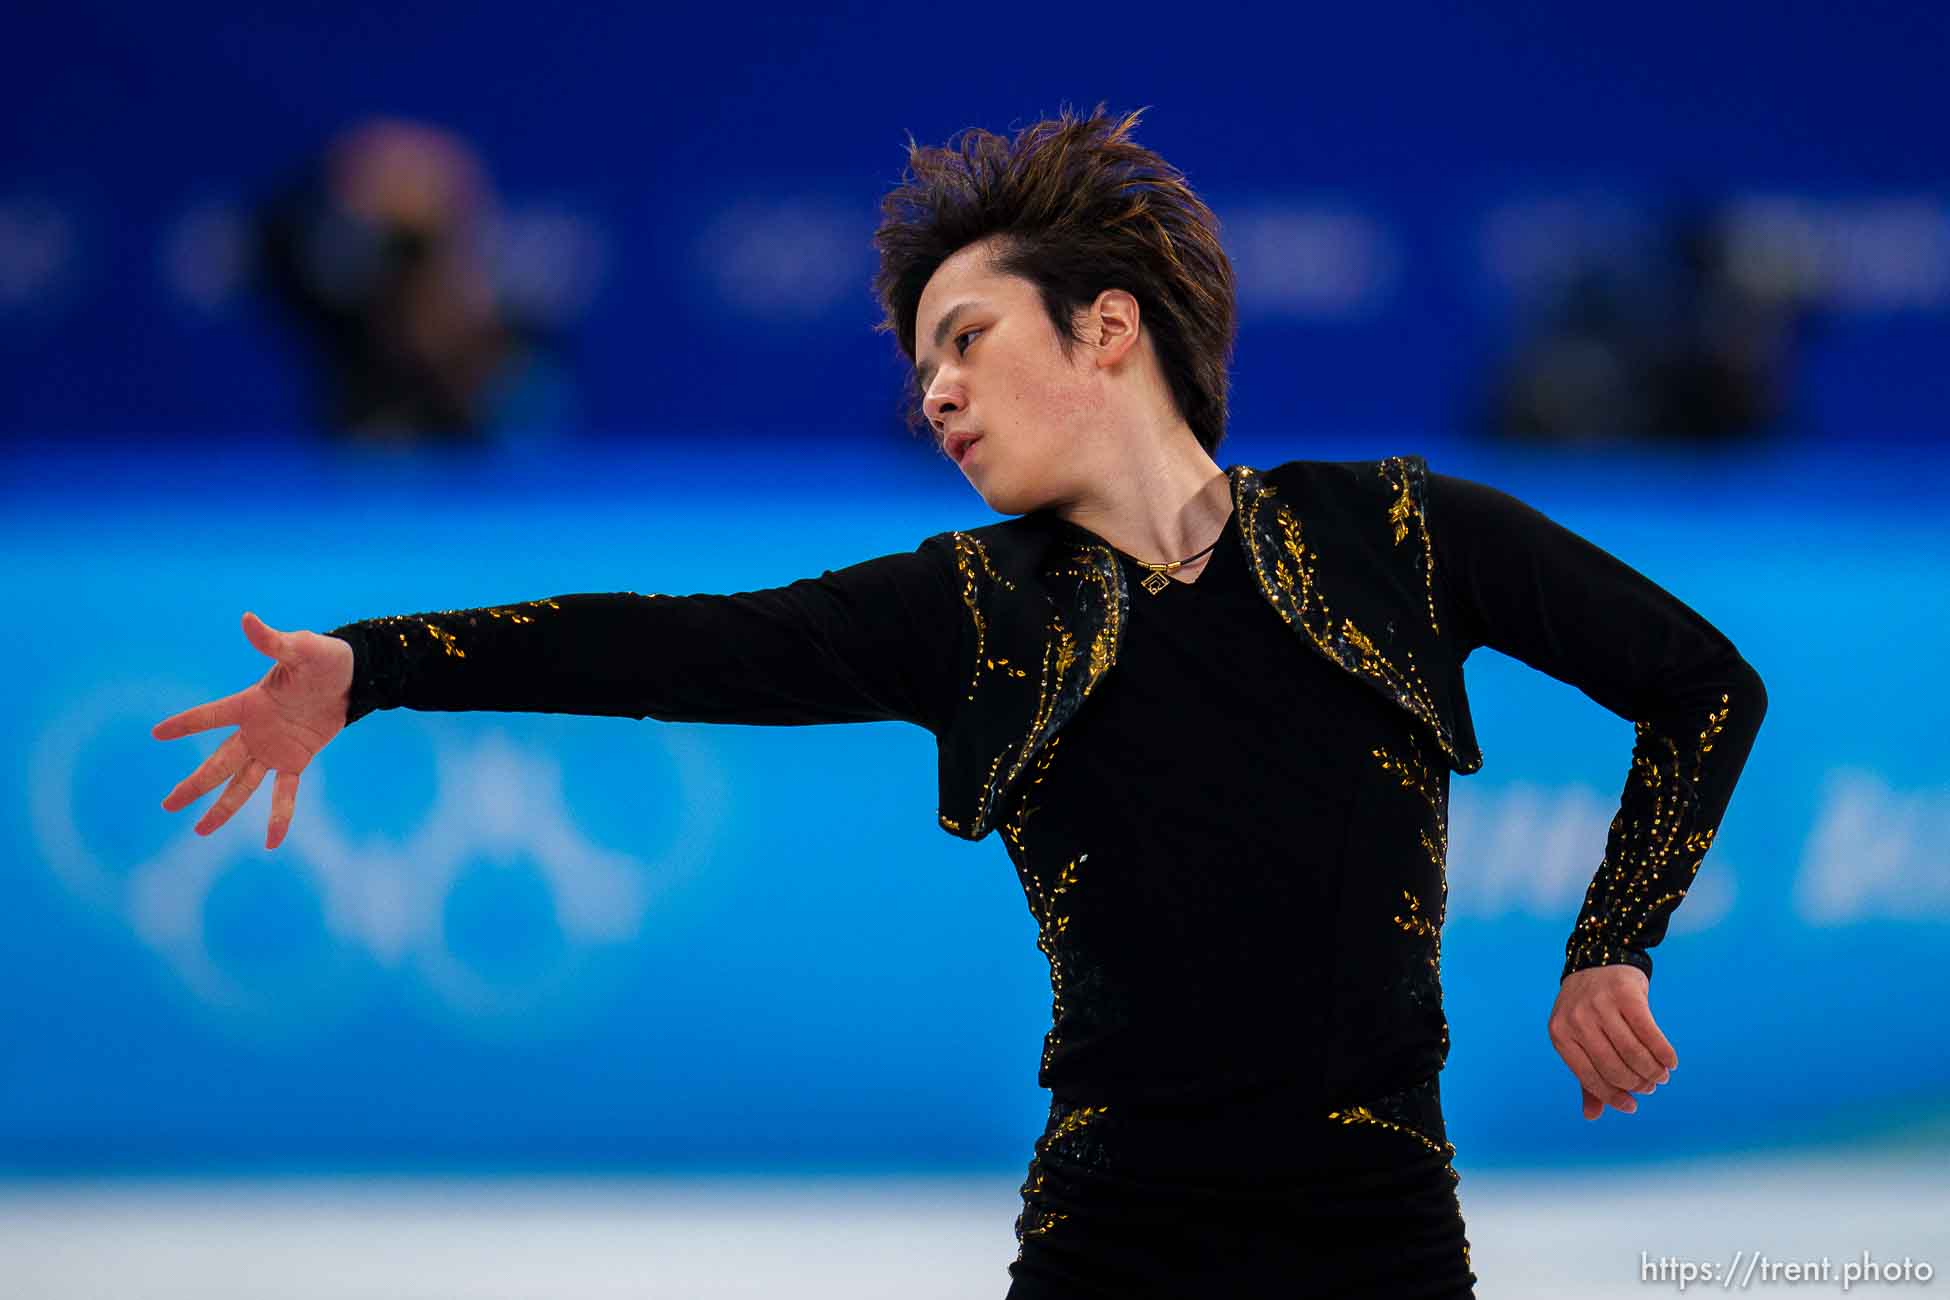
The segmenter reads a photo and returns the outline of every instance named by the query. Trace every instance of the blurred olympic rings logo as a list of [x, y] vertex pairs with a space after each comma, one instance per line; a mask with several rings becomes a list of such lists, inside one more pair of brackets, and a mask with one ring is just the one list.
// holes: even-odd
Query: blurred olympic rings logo
[[[31, 832], [44, 861], [76, 899], [117, 919], [170, 966], [199, 1001], [246, 1018], [287, 1019], [301, 1012], [344, 1010], [354, 985], [343, 956], [363, 957], [367, 972], [412, 967], [449, 1011], [473, 1023], [526, 1023], [562, 1002], [587, 954], [637, 937], [653, 899], [707, 860], [726, 805], [725, 783], [715, 759], [682, 732], [648, 727], [643, 735], [666, 748], [676, 786], [665, 805], [684, 821], [653, 864], [595, 844], [577, 827], [564, 797], [561, 767], [555, 758], [517, 746], [496, 729], [462, 743], [435, 743], [433, 802], [416, 826], [396, 837], [349, 834], [334, 816], [327, 782], [333, 754], [307, 768], [298, 812], [286, 842], [268, 856], [261, 846], [261, 825], [244, 813], [209, 837], [198, 837], [185, 819], [153, 852], [135, 851], [128, 862], [100, 852], [77, 807], [85, 783], [117, 780], [115, 773], [87, 770], [90, 745], [119, 734], [145, 734], [165, 700], [203, 697], [180, 684], [147, 682], [109, 686], [66, 711], [39, 736], [28, 768]], [[332, 972], [316, 969], [270, 980], [239, 976], [213, 954], [206, 925], [209, 900], [220, 879], [248, 859], [268, 857], [303, 876], [319, 900], [320, 920], [337, 953]], [[487, 978], [453, 950], [445, 903], [464, 874], [482, 864], [519, 861], [528, 864], [546, 887], [562, 940], [548, 963], [510, 978]], [[147, 790], [125, 792], [131, 817], [154, 804]]]

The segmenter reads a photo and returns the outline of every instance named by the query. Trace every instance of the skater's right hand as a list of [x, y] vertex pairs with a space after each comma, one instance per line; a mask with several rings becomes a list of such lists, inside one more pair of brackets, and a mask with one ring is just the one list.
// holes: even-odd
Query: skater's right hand
[[156, 723], [151, 735], [165, 741], [227, 725], [238, 729], [162, 800], [164, 811], [179, 811], [227, 779], [231, 784], [195, 825], [195, 832], [206, 836], [220, 827], [248, 801], [268, 771], [277, 771], [265, 846], [268, 851], [282, 843], [292, 819], [300, 775], [312, 758], [345, 726], [354, 662], [352, 647], [343, 639], [305, 631], [279, 632], [246, 611], [241, 623], [251, 645], [276, 662], [259, 682], [241, 691], [185, 710]]

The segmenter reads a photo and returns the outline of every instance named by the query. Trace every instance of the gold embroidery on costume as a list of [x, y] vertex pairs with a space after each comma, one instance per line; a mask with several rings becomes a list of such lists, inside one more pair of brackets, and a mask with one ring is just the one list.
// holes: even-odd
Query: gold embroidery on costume
[[[995, 570], [981, 541], [958, 529], [950, 534], [954, 549], [958, 571], [962, 579], [961, 599], [968, 611], [976, 632], [975, 667], [966, 698], [973, 701], [984, 665], [994, 668], [998, 661], [988, 659], [986, 654], [987, 624], [980, 605], [978, 588], [980, 579], [985, 578], [1009, 591], [1015, 590], [1014, 585]], [[1018, 669], [1011, 669], [1013, 676], [1027, 675]], [[998, 662], [1006, 665], [1005, 659]]]
[[1448, 1021], [1441, 1011], [1441, 938], [1447, 902], [1446, 854], [1448, 845], [1446, 797], [1438, 783], [1441, 775], [1426, 762], [1420, 745], [1412, 735], [1406, 737], [1406, 751], [1399, 755], [1379, 746], [1370, 752], [1380, 761], [1383, 770], [1395, 773], [1401, 787], [1419, 795], [1426, 809], [1427, 823], [1418, 830], [1418, 837], [1439, 882], [1439, 895], [1433, 916], [1424, 915], [1421, 900], [1408, 890], [1402, 891], [1408, 915], [1396, 914], [1393, 922], [1405, 932], [1422, 935], [1432, 940], [1424, 971], [1416, 971], [1408, 983], [1409, 994], [1419, 1002], [1433, 1002], [1441, 1021], [1441, 1047], [1445, 1057], [1450, 1044]]
[[1064, 1114], [1047, 1138], [1052, 1145], [1062, 1141], [1108, 1111], [1109, 1106], [1083, 1106]]
[[1434, 594], [1434, 565], [1432, 548], [1421, 491], [1422, 483], [1420, 476], [1405, 457], [1389, 457], [1379, 463], [1379, 473], [1397, 494], [1389, 509], [1389, 520], [1394, 528], [1394, 542], [1398, 545], [1406, 539], [1411, 519], [1420, 535], [1423, 554], [1421, 566], [1424, 579], [1431, 630], [1439, 633]]
[[[1077, 1139], [1088, 1126], [1100, 1119], [1110, 1110], [1110, 1106], [1096, 1105], [1077, 1106], [1055, 1099], [1051, 1108], [1052, 1122], [1043, 1136], [1038, 1139], [1027, 1178], [1019, 1190], [1025, 1206], [1014, 1224], [1019, 1246], [1018, 1260], [1021, 1256], [1021, 1244], [1026, 1238], [1044, 1234], [1070, 1215], [1052, 1209], [1041, 1201], [1046, 1178], [1042, 1157], [1053, 1151], [1078, 1145]], [[1078, 1154], [1082, 1163], [1101, 1166], [1105, 1158], [1097, 1144], [1091, 1143], [1088, 1150], [1061, 1153], [1065, 1159]]]
[[1022, 1258], [1020, 1243], [1026, 1238], [1045, 1234], [1059, 1222], [1069, 1217], [1066, 1213], [1056, 1212], [1036, 1200], [1043, 1191], [1045, 1176], [1039, 1160], [1032, 1162], [1032, 1174], [1020, 1190], [1025, 1206], [1017, 1219], [1015, 1227], [1019, 1245], [1018, 1261]]
[[[1649, 924], [1684, 898], [1718, 828], [1693, 829], [1703, 762], [1729, 717], [1729, 695], [1721, 694], [1719, 708], [1709, 711], [1689, 755], [1683, 755], [1676, 740], [1642, 721], [1635, 724], [1635, 743], [1625, 802], [1610, 824], [1606, 854], [1586, 893], [1584, 904], [1566, 947], [1566, 972], [1607, 964], [1638, 964], [1631, 945]], [[1640, 804], [1639, 815], [1628, 817], [1628, 806]], [[1647, 793], [1633, 799], [1633, 782]]]
[[1439, 943], [1440, 931], [1437, 923], [1421, 914], [1421, 901], [1409, 891], [1403, 889], [1402, 896], [1407, 904], [1408, 916], [1397, 914], [1393, 919], [1396, 925], [1407, 933], [1433, 938]]
[[1408, 1126], [1378, 1117], [1367, 1106], [1354, 1106], [1330, 1112], [1327, 1117], [1344, 1125], [1361, 1124], [1372, 1124], [1413, 1137], [1429, 1149], [1448, 1158], [1452, 1158], [1455, 1152], [1452, 1143], [1437, 1143], [1419, 1131]]
[[[1304, 539], [1301, 521], [1246, 466], [1233, 466], [1242, 517], [1242, 536], [1246, 539], [1256, 577], [1278, 613], [1328, 658], [1375, 685], [1426, 726], [1459, 769], [1471, 772], [1481, 765], [1478, 758], [1473, 766], [1460, 758], [1411, 650], [1404, 650], [1400, 667], [1386, 658], [1367, 635], [1348, 617], [1337, 621], [1316, 582], [1315, 553]], [[1272, 522], [1261, 519], [1268, 502], [1272, 505]]]
[[422, 620], [422, 624], [430, 635], [441, 645], [444, 653], [450, 656], [465, 658], [465, 651], [459, 648], [453, 634], [431, 622]]
[[1419, 745], [1410, 737], [1408, 754], [1400, 757], [1383, 748], [1375, 748], [1371, 754], [1381, 760], [1382, 769], [1397, 773], [1402, 788], [1412, 790], [1421, 796], [1429, 811], [1429, 825], [1418, 832], [1422, 847], [1440, 876], [1446, 871], [1447, 821], [1443, 798], [1437, 784], [1438, 777], [1423, 758]]
[[[1050, 583], [1055, 612], [1046, 625], [1040, 670], [1027, 668], [1027, 646], [1008, 647], [1021, 663], [989, 654], [998, 590], [1016, 591], [1019, 584], [1003, 577], [980, 538], [954, 531], [951, 538], [961, 579], [961, 598], [975, 629], [975, 655], [965, 702], [976, 702], [985, 673], [1019, 681], [1025, 693], [984, 714], [1012, 714], [1026, 704], [1029, 679], [1037, 681], [1033, 707], [1021, 737], [1000, 741], [985, 757], [971, 807], [957, 807], [958, 817], [936, 814], [942, 828], [970, 840], [984, 837], [1006, 804], [1004, 796], [1047, 740], [1056, 735], [1115, 661], [1129, 599], [1122, 566], [1108, 546], [1083, 542], [1053, 543], [1060, 557], [1041, 576]], [[1236, 464], [1228, 472], [1242, 545], [1263, 596], [1312, 649], [1377, 689], [1429, 729], [1457, 772], [1476, 772], [1483, 762], [1470, 741], [1459, 747], [1412, 648], [1398, 644], [1392, 620], [1380, 644], [1351, 617], [1333, 612], [1318, 583], [1318, 552], [1303, 538], [1301, 521], [1251, 467]], [[1406, 540], [1412, 525], [1423, 538], [1420, 566], [1431, 630], [1440, 634], [1433, 584], [1433, 550], [1427, 526], [1423, 472], [1418, 457], [1395, 457], [1381, 463], [1383, 478], [1397, 493], [1387, 512], [1397, 545]]]
[[[1095, 687], [1112, 665], [1121, 635], [1127, 599], [1121, 569], [1107, 546], [1079, 546], [1064, 563], [1050, 570], [1049, 577], [1074, 577], [1095, 588], [1099, 603], [1087, 650], [1080, 650], [1075, 634], [1057, 617], [1048, 622], [1035, 706], [1021, 741], [995, 755], [983, 777], [977, 800], [973, 837], [986, 833], [1003, 790], [1011, 789], [1028, 764]], [[972, 613], [979, 615], [971, 575], [963, 596]], [[980, 636], [984, 627], [978, 618], [978, 680], [982, 658]], [[1071, 672], [1081, 657], [1086, 667], [1081, 675]], [[1011, 670], [1013, 676], [1027, 678], [1027, 672]]]
[[505, 620], [518, 625], [536, 623], [535, 614], [523, 612], [542, 608], [559, 609], [559, 604], [550, 598], [510, 605], [461, 610], [443, 610], [417, 614], [384, 616], [364, 621], [375, 630], [388, 627], [395, 628], [401, 648], [411, 648], [405, 627], [417, 626], [442, 647], [443, 655], [465, 659], [466, 653], [455, 630], [432, 620], [446, 616], [464, 616], [469, 626], [475, 626], [477, 616], [483, 616], [496, 621]]
[[1083, 694], [1087, 695], [1111, 665], [1113, 650], [1121, 638], [1121, 621], [1123, 606], [1122, 571], [1108, 547], [1092, 546], [1077, 554], [1069, 565], [1058, 572], [1083, 578], [1098, 587], [1104, 613], [1101, 624], [1092, 638], [1089, 651], [1088, 672], [1083, 684]]
[[1028, 818], [1036, 809], [1030, 802], [1030, 796], [1035, 786], [1041, 783], [1046, 775], [1057, 749], [1063, 738], [1060, 734], [1050, 740], [1039, 756], [1021, 793], [1017, 798], [1013, 815], [998, 827], [1006, 844], [1020, 854], [1026, 854], [1027, 850], [1023, 840], [1023, 830]]
[[1049, 962], [1052, 997], [1051, 1013], [1052, 1027], [1046, 1036], [1041, 1068], [1047, 1069], [1061, 1040], [1056, 1031], [1065, 1013], [1065, 992], [1067, 984], [1067, 966], [1058, 945], [1072, 919], [1067, 912], [1059, 912], [1060, 901], [1076, 884], [1076, 871], [1089, 856], [1085, 853], [1065, 864], [1047, 886], [1038, 880], [1025, 859], [1018, 860], [1018, 870], [1032, 914], [1038, 925], [1037, 945]]
[[1011, 754], [1007, 749], [996, 754], [984, 776], [981, 791], [978, 795], [978, 826], [987, 824], [997, 792], [1005, 786], [1028, 758], [1052, 715], [1067, 667], [1074, 662], [1076, 654], [1074, 640], [1060, 622], [1052, 621], [1048, 627], [1049, 635], [1045, 642], [1036, 703], [1027, 733], [1015, 751], [1015, 765], [1006, 777], [1001, 770]]
[[1429, 1116], [1437, 1125], [1441, 1124], [1437, 1078], [1433, 1076], [1421, 1082], [1374, 1099], [1365, 1104], [1347, 1105], [1327, 1113], [1326, 1119], [1344, 1125], [1366, 1125], [1411, 1137], [1444, 1160], [1445, 1170], [1453, 1187], [1461, 1178], [1453, 1167], [1454, 1145], [1445, 1139], [1437, 1140], [1411, 1122], [1418, 1115]]

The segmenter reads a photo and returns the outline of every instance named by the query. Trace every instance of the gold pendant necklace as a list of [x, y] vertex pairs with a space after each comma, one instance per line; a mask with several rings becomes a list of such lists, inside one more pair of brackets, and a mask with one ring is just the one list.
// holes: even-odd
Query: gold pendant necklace
[[1147, 562], [1131, 557], [1134, 563], [1149, 572], [1140, 584], [1149, 594], [1156, 596], [1173, 582], [1167, 575], [1184, 565], [1205, 555], [1218, 545], [1218, 538], [1214, 542], [1195, 554], [1178, 561], [1159, 564]]

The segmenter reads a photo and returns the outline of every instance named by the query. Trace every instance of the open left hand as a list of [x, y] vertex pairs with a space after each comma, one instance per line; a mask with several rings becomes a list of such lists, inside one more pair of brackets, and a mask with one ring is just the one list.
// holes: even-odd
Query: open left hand
[[1649, 1010], [1647, 976], [1635, 967], [1623, 964], [1598, 966], [1576, 971], [1563, 979], [1548, 1021], [1549, 1039], [1581, 1084], [1584, 1119], [1598, 1119], [1607, 1104], [1624, 1113], [1634, 1113], [1638, 1105], [1631, 1092], [1650, 1093], [1656, 1085], [1669, 1082], [1669, 1071], [1677, 1065], [1676, 1053], [1654, 1021]]

